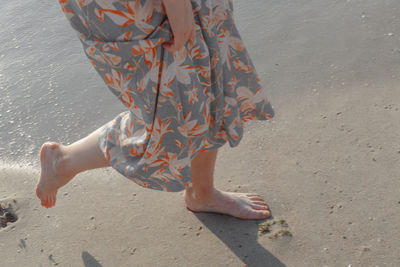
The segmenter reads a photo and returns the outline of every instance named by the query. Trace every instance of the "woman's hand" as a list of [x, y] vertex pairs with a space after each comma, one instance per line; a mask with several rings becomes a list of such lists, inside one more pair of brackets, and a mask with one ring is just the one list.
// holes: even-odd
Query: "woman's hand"
[[162, 0], [168, 19], [170, 23], [173, 34], [173, 38], [164, 44], [163, 46], [167, 51], [173, 52], [178, 50], [191, 38], [195, 37], [195, 25], [192, 7], [190, 0]]

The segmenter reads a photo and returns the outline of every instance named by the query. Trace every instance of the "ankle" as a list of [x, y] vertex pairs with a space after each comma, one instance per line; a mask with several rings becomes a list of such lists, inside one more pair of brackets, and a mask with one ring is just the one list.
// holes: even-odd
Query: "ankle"
[[213, 196], [216, 189], [212, 187], [213, 188], [196, 188], [192, 187], [185, 190], [185, 198], [188, 198], [196, 202], [208, 202], [212, 197]]
[[54, 164], [54, 170], [57, 175], [66, 177], [70, 177], [75, 175], [75, 173], [73, 171], [72, 164], [72, 160], [62, 148], [59, 152], [55, 159]]

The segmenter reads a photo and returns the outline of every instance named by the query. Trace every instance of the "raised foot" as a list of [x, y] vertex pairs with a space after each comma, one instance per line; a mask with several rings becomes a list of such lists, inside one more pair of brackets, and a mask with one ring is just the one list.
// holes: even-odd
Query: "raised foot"
[[56, 202], [56, 196], [58, 189], [69, 182], [74, 176], [73, 174], [65, 171], [65, 167], [66, 155], [65, 148], [60, 144], [52, 142], [49, 142], [42, 145], [40, 152], [41, 171], [40, 176], [36, 188], [36, 193], [37, 197], [41, 200], [41, 205], [47, 208], [53, 207]]
[[256, 194], [252, 193], [238, 193], [226, 192], [214, 189], [212, 193], [207, 195], [196, 194], [191, 190], [189, 189], [185, 191], [184, 200], [188, 209], [194, 212], [209, 212], [226, 214], [244, 220], [261, 220], [269, 218], [271, 214], [268, 206], [262, 198]]

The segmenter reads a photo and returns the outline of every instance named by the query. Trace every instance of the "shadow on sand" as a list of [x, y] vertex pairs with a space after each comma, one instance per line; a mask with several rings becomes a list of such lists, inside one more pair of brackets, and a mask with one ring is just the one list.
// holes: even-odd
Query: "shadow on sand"
[[102, 265], [90, 254], [86, 251], [83, 251], [82, 254], [82, 259], [85, 266], [86, 267], [102, 267]]
[[249, 267], [286, 267], [282, 262], [263, 247], [257, 242], [258, 232], [258, 225], [253, 221], [246, 221], [240, 220], [227, 216], [217, 214], [195, 213], [195, 216], [209, 229], [239, 258]]

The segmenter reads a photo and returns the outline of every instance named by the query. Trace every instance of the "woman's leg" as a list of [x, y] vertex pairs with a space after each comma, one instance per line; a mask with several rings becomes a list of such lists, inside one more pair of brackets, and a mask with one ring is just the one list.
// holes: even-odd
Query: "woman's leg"
[[252, 193], [239, 193], [225, 192], [214, 188], [213, 181], [214, 175], [213, 177], [217, 154], [217, 150], [207, 150], [198, 153], [191, 163], [192, 171], [192, 187], [186, 190], [184, 197], [187, 208], [192, 211], [197, 212], [214, 212], [226, 214], [242, 219], [265, 219], [269, 217], [270, 213], [267, 205], [263, 199], [256, 194]]
[[39, 180], [36, 189], [36, 194], [41, 200], [41, 204], [48, 208], [54, 206], [56, 202], [56, 198], [57, 190], [66, 184], [77, 174], [87, 170], [109, 166], [109, 165], [98, 145], [98, 139], [101, 127], [86, 137], [70, 145], [66, 146], [54, 142], [50, 142], [43, 144], [40, 152], [41, 172]]
[[[68, 146], [52, 142], [43, 144], [40, 153], [41, 169], [41, 173], [36, 190], [37, 195], [41, 200], [42, 205], [49, 208], [55, 205], [56, 201], [56, 196], [58, 189], [68, 183], [76, 175], [81, 172], [92, 169], [106, 167], [109, 165], [98, 145], [98, 139], [101, 127], [88, 136]], [[217, 150], [201, 151], [192, 161], [192, 188], [185, 190], [185, 201], [188, 209], [197, 212], [214, 212], [227, 214], [242, 219], [264, 219], [270, 216], [267, 205], [262, 198], [256, 194], [236, 193], [226, 192], [215, 189], [213, 185], [213, 177], [217, 153]]]

